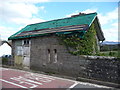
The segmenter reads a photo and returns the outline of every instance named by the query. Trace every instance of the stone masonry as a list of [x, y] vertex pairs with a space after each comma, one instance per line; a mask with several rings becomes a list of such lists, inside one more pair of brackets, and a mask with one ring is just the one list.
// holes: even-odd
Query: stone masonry
[[[32, 38], [31, 41], [31, 53], [30, 58], [31, 63], [30, 65], [31, 69], [34, 69], [46, 72], [56, 73], [64, 75], [72, 76], [78, 78], [76, 77], [81, 77], [98, 80], [106, 81], [115, 83], [119, 83], [120, 79], [119, 75], [120, 71], [120, 60], [119, 60], [116, 58], [105, 57], [99, 56], [76, 56], [69, 54], [65, 46], [60, 43], [61, 42], [59, 38], [55, 36], [47, 36], [49, 37], [44, 37]], [[54, 48], [55, 49], [57, 50], [57, 62], [55, 62]], [[50, 57], [48, 55], [50, 52]], [[50, 61], [49, 62], [49, 57], [50, 59]], [[49, 52], [47, 51], [50, 50]]]
[[[76, 78], [78, 77], [82, 77], [90, 79], [98, 80], [102, 81], [106, 81], [115, 83], [119, 83], [120, 79], [120, 60], [117, 58], [110, 57], [96, 56], [77, 56], [69, 54], [66, 48], [63, 44], [61, 44], [60, 38], [53, 35], [52, 36], [48, 36], [33, 38], [29, 39], [31, 40], [30, 53], [30, 69], [38, 70], [40, 71], [52, 73], [55, 73], [63, 75], [71, 76]], [[22, 44], [22, 40], [16, 40], [15, 42], [13, 41], [14, 46], [13, 49], [13, 56], [15, 59], [16, 46], [21, 46]], [[20, 63], [21, 58], [20, 60], [19, 58], [20, 65], [22, 63], [22, 60]], [[17, 66], [21, 66], [19, 65], [17, 65]]]

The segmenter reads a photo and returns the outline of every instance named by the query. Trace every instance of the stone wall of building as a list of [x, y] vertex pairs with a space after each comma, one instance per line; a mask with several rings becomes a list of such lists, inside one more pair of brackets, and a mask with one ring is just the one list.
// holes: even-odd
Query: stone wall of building
[[[50, 72], [52, 71], [56, 72], [59, 71], [59, 63], [60, 65], [63, 61], [63, 60], [67, 59], [64, 57], [70, 55], [67, 52], [66, 48], [62, 45], [60, 45], [58, 38], [54, 36], [49, 36], [51, 37], [44, 37], [32, 38], [31, 41], [31, 50], [30, 53], [31, 51], [30, 59], [31, 63], [30, 65], [32, 66], [30, 67], [38, 70], [47, 71], [45, 72], [50, 71]], [[55, 54], [54, 50], [56, 50], [57, 56], [57, 63], [55, 60]]]
[[[98, 80], [102, 81], [106, 81], [115, 83], [119, 83], [120, 79], [119, 75], [120, 71], [120, 60], [119, 60], [116, 58], [107, 57], [97, 56], [76, 56], [69, 54], [65, 46], [60, 43], [60, 39], [58, 37], [52, 36], [47, 36], [49, 37], [44, 37], [32, 38], [31, 41], [31, 50], [30, 61], [30, 65], [31, 69], [33, 69], [46, 72], [52, 73], [56, 73], [58, 74], [71, 76], [77, 78], [77, 77], [81, 77]], [[55, 50], [56, 49], [57, 56], [57, 60], [56, 62], [55, 55]]]

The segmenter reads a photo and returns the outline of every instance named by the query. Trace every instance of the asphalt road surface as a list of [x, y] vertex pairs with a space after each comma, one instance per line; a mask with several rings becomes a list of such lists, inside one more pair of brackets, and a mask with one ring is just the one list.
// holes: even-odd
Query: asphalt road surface
[[2, 75], [2, 77], [0, 77], [0, 81], [2, 85], [1, 85], [3, 89], [6, 88], [65, 88], [70, 90], [70, 89], [72, 90], [74, 88], [109, 88], [109, 87], [97, 85], [96, 84], [86, 83], [76, 81], [68, 79], [56, 77], [42, 74], [34, 73], [21, 70], [14, 69], [4, 68], [0, 68], [0, 71]]

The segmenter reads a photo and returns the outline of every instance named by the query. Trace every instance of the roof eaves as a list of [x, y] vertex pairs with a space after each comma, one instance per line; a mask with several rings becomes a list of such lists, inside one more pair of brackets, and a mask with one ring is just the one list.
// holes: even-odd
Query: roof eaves
[[91, 23], [90, 22], [89, 27], [91, 26], [95, 19], [96, 19], [97, 15], [93, 18], [93, 19]]
[[98, 17], [96, 17], [96, 21], [97, 21], [100, 34], [101, 38], [100, 37], [100, 41], [104, 41], [105, 39], [103, 31], [102, 33], [101, 25], [99, 21]]

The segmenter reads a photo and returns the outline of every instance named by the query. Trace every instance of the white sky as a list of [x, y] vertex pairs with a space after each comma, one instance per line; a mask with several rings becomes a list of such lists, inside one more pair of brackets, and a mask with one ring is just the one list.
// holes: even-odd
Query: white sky
[[0, 57], [3, 55], [11, 55], [11, 47], [6, 43], [5, 43], [1, 46], [0, 47]]

